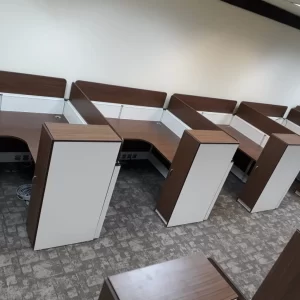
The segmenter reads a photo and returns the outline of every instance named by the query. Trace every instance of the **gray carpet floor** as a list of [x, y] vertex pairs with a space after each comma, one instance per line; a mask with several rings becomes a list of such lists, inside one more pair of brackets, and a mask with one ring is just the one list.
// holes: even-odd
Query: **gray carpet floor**
[[0, 300], [39, 299], [48, 300], [67, 299], [90, 300], [98, 298], [103, 280], [106, 276], [184, 256], [201, 251], [208, 257], [212, 257], [218, 262], [247, 297], [251, 298], [293, 233], [300, 223], [300, 198], [294, 195], [293, 187], [278, 210], [262, 213], [250, 214], [235, 201], [243, 184], [231, 174], [227, 180], [208, 221], [200, 223], [170, 228], [166, 228], [154, 211], [155, 203], [164, 179], [151, 165], [145, 163], [141, 165], [123, 165], [100, 238], [90, 242], [34, 252], [31, 248], [26, 233], [26, 204], [16, 197], [16, 187], [24, 183], [29, 183], [32, 175], [28, 170], [12, 165], [0, 167]]

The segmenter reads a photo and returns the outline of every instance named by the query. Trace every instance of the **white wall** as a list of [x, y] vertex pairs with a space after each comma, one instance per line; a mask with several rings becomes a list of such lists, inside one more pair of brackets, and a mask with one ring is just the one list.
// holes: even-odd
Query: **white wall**
[[70, 83], [77, 79], [81, 79], [128, 86], [167, 91], [170, 97], [173, 92], [187, 93], [240, 100], [267, 102], [291, 105], [300, 104], [300, 31], [216, 0], [32, 0], [11, 0], [1, 2], [0, 17], [0, 69], [14, 71], [65, 77]]

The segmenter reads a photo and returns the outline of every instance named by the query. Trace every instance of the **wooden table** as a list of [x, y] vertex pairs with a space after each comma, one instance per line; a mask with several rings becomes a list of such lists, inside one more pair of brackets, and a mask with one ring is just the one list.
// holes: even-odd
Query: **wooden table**
[[179, 144], [180, 138], [176, 135], [168, 128], [164, 124], [160, 122], [152, 121], [144, 121], [132, 120], [120, 119], [106, 118], [111, 125], [122, 138], [126, 140], [140, 140], [145, 141], [151, 144], [170, 162], [172, 162]]
[[34, 160], [36, 162], [42, 125], [46, 122], [61, 123], [68, 123], [63, 115], [59, 115], [39, 113], [30, 113], [18, 112], [0, 111], [0, 137], [10, 137], [20, 139], [24, 141], [28, 146]]
[[180, 300], [233, 300], [239, 297], [202, 253], [198, 253], [191, 256], [143, 268], [117, 275], [108, 277], [105, 281], [103, 288], [100, 294], [99, 300]]
[[255, 161], [257, 161], [262, 152], [263, 148], [244, 135], [234, 128], [228, 125], [218, 125], [219, 127], [238, 141], [240, 145], [239, 146], [239, 150], [246, 154], [248, 156]]

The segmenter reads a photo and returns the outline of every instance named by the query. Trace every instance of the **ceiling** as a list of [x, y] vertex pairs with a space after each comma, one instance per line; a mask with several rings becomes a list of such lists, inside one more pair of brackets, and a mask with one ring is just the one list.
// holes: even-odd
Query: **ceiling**
[[285, 10], [298, 16], [300, 16], [300, 7], [297, 6], [293, 4], [293, 2], [296, 3], [300, 4], [300, 0], [262, 0], [280, 8]]

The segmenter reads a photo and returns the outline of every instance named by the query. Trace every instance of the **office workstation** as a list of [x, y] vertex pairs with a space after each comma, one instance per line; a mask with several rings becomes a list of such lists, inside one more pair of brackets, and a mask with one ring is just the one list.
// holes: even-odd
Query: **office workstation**
[[[168, 109], [164, 109], [166, 94], [162, 92], [136, 89], [82, 81], [78, 81], [72, 85], [70, 101], [88, 124], [99, 124], [104, 118], [123, 139], [123, 144], [119, 159], [148, 159], [166, 177], [156, 208], [157, 213], [168, 226], [173, 226], [202, 221], [208, 218], [222, 187], [232, 164], [231, 160], [238, 146], [238, 142], [203, 117], [203, 125], [195, 130], [190, 130], [190, 125], [181, 120]], [[190, 109], [187, 119], [191, 119], [194, 112]]]
[[288, 107], [276, 105], [242, 102], [236, 109], [236, 102], [234, 101], [177, 94], [172, 96], [169, 107], [175, 104], [183, 109], [188, 106], [195, 111], [195, 120], [191, 128], [196, 128], [197, 124], [197, 117], [200, 125], [202, 121], [197, 115], [204, 116], [234, 138], [239, 142], [239, 148], [234, 158], [235, 165], [232, 169], [233, 173], [245, 183], [238, 200], [248, 211], [253, 212], [276, 209], [280, 204], [297, 175], [300, 169], [300, 163], [299, 159], [300, 151], [300, 139], [293, 131], [280, 124], [284, 121], [283, 117]]
[[[12, 161], [29, 162], [31, 155], [34, 165], [34, 175], [32, 181], [32, 191], [28, 209], [27, 226], [28, 236], [33, 248], [36, 250], [90, 240], [99, 237], [103, 220], [106, 213], [105, 206], [111, 195], [108, 191], [113, 190], [114, 181], [120, 168], [116, 165], [116, 160], [121, 144], [121, 138], [105, 123], [94, 126], [87, 125], [73, 107], [64, 100], [66, 84], [65, 79], [7, 72], [0, 72], [0, 90], [1, 94], [0, 121], [0, 137], [3, 142], [1, 146], [1, 162], [8, 162]], [[89, 196], [82, 193], [85, 189], [89, 190]], [[83, 188], [79, 191], [73, 186], [79, 185]], [[97, 156], [99, 152], [105, 154], [103, 158]], [[78, 158], [83, 155], [87, 158], [83, 161]], [[85, 205], [82, 205], [82, 197], [86, 198]], [[97, 179], [101, 177], [101, 186]], [[101, 167], [100, 175], [97, 166]]]

